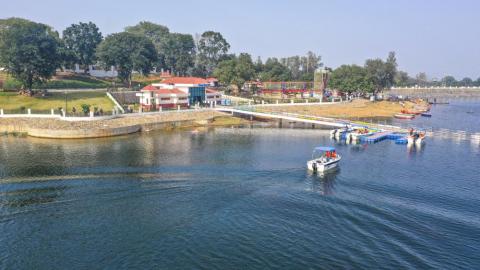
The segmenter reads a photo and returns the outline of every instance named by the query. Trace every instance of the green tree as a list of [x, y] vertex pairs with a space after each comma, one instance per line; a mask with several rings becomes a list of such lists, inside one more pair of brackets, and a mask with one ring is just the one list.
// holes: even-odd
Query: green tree
[[262, 81], [288, 81], [292, 80], [292, 76], [291, 71], [276, 58], [268, 58], [262, 68], [262, 72], [258, 75]]
[[474, 86], [480, 87], [480, 77], [478, 78], [477, 79], [474, 83]]
[[397, 66], [395, 54], [394, 52], [390, 52], [386, 62], [381, 59], [368, 59], [365, 64], [365, 68], [367, 73], [367, 77], [373, 85], [372, 93], [375, 95], [385, 89], [393, 85], [395, 76], [397, 71]]
[[191, 73], [191, 69], [193, 69], [193, 66], [195, 54], [195, 44], [192, 36], [188, 34], [173, 33], [168, 36], [166, 41], [163, 46], [165, 61], [165, 66], [173, 72], [181, 75], [185, 75]]
[[443, 85], [448, 87], [455, 86], [457, 85], [457, 81], [453, 76], [447, 75], [449, 76], [445, 76], [442, 80], [442, 83]]
[[306, 56], [305, 56], [301, 58], [302, 70], [302, 75], [300, 79], [302, 80], [309, 81], [313, 81], [314, 73], [319, 67], [324, 66], [321, 62], [321, 57], [310, 51], [308, 51]]
[[167, 41], [170, 34], [169, 29], [165, 26], [146, 21], [143, 21], [134, 26], [129, 26], [125, 28], [125, 31], [131, 33], [140, 35], [146, 37], [152, 41], [156, 49], [158, 55], [157, 59], [157, 63], [154, 65], [158, 68], [167, 68], [165, 65], [165, 57], [164, 46]]
[[421, 72], [416, 75], [416, 84], [421, 87], [426, 87], [428, 83], [428, 79], [426, 74], [425, 72]]
[[66, 68], [73, 69], [78, 62], [78, 59], [75, 54], [72, 50], [67, 48], [63, 39], [59, 39], [58, 50], [60, 61], [61, 68]]
[[61, 61], [58, 49], [59, 45], [59, 40], [58, 33], [54, 32], [49, 26], [18, 18], [4, 19], [0, 21], [0, 66], [4, 67], [13, 77], [21, 82], [25, 88], [31, 90], [34, 83], [41, 83], [53, 76]]
[[150, 40], [143, 36], [138, 35], [126, 32], [122, 32], [109, 35], [99, 45], [97, 51], [97, 55], [99, 59], [105, 67], [112, 66], [116, 66], [118, 73], [118, 77], [125, 82], [131, 87], [131, 75], [133, 71], [137, 71], [145, 75], [149, 73], [152, 69], [154, 64], [157, 60], [157, 53], [153, 44]]
[[468, 87], [473, 86], [474, 83], [472, 79], [468, 77], [463, 78], [459, 83], [459, 86], [464, 86]]
[[241, 53], [238, 57], [220, 62], [212, 74], [219, 79], [219, 81], [227, 85], [235, 85], [240, 91], [245, 82], [253, 79], [255, 75], [255, 66], [253, 63], [250, 55], [246, 53]]
[[386, 81], [386, 87], [390, 87], [393, 86], [395, 78], [397, 71], [397, 67], [398, 65], [396, 61], [396, 56], [395, 52], [391, 51], [393, 52], [389, 52], [388, 56], [385, 63]]
[[213, 70], [222, 59], [223, 56], [225, 56], [230, 48], [230, 44], [226, 40], [219, 32], [209, 31], [205, 31], [201, 36], [198, 42], [197, 51], [198, 49], [197, 58], [197, 66], [199, 66], [199, 69], [204, 71], [206, 76], [212, 74]]
[[355, 65], [342, 65], [333, 71], [330, 78], [329, 83], [329, 87], [334, 89], [338, 89], [349, 93], [356, 92], [371, 92], [373, 89], [373, 84], [368, 80], [366, 71], [363, 67]]
[[301, 80], [301, 78], [303, 74], [301, 57], [297, 55], [298, 56], [294, 56], [280, 59], [280, 62], [290, 70], [292, 77], [293, 80]]
[[408, 74], [407, 72], [402, 71], [398, 71], [394, 79], [394, 83], [396, 86], [403, 87], [409, 86], [412, 80]]
[[66, 49], [71, 50], [71, 51], [80, 65], [87, 71], [89, 65], [94, 64], [95, 59], [95, 55], [96, 49], [98, 45], [102, 40], [102, 35], [99, 31], [98, 27], [94, 23], [90, 22], [86, 23], [81, 22], [77, 24], [73, 24], [67, 28], [63, 32], [63, 39]]

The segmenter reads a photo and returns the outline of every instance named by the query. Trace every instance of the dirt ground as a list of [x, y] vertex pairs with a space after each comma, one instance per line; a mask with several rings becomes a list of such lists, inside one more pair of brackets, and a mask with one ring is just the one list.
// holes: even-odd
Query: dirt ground
[[399, 102], [381, 101], [373, 102], [366, 100], [355, 100], [349, 103], [343, 103], [328, 105], [308, 105], [304, 106], [300, 105], [296, 106], [264, 107], [259, 110], [266, 112], [280, 112], [295, 113], [305, 115], [339, 118], [345, 119], [374, 118], [388, 118], [392, 117], [403, 109], [411, 109], [415, 107], [421, 106], [423, 107], [428, 105], [427, 103], [418, 101], [417, 103], [408, 101], [404, 102]]

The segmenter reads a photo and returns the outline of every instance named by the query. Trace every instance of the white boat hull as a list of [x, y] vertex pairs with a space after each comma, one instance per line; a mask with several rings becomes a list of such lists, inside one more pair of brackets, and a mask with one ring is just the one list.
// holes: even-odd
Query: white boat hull
[[338, 157], [327, 162], [320, 162], [321, 158], [308, 161], [307, 164], [308, 171], [309, 170], [316, 172], [324, 172], [330, 170], [331, 170], [337, 167], [341, 158], [340, 156], [336, 156]]
[[416, 146], [421, 146], [424, 142], [424, 138], [417, 138], [415, 142]]

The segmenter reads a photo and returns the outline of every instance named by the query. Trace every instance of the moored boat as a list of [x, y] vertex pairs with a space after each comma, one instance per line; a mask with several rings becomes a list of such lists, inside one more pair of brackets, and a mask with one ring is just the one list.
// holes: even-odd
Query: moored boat
[[315, 172], [324, 172], [336, 168], [341, 159], [341, 156], [337, 154], [334, 147], [315, 147], [312, 154], [312, 160], [307, 162], [307, 166], [308, 170]]
[[415, 114], [397, 113], [399, 114], [395, 114], [394, 117], [398, 119], [411, 119], [415, 118]]

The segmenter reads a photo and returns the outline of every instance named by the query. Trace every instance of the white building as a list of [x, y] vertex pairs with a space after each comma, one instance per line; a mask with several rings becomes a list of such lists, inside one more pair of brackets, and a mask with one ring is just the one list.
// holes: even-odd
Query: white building
[[140, 91], [141, 92], [136, 94], [140, 99], [140, 103], [143, 111], [150, 111], [162, 109], [171, 108], [175, 109], [179, 106], [182, 108], [186, 108], [189, 106], [188, 99], [188, 94], [176, 88], [167, 89], [149, 85], [145, 87]]
[[210, 88], [211, 82], [201, 78], [195, 77], [172, 77], [164, 79], [162, 82], [152, 84], [143, 88], [140, 93], [136, 95], [140, 97], [140, 103], [144, 110], [150, 110], [162, 108], [170, 108], [179, 106], [185, 107], [203, 104], [209, 106], [220, 104], [222, 96], [220, 92]]
[[[100, 78], [107, 77], [116, 77], [118, 76], [118, 72], [116, 70], [114, 66], [111, 66], [110, 70], [105, 70], [97, 66], [93, 65], [89, 65], [88, 68], [87, 73], [92, 76], [97, 77], [102, 77]], [[79, 64], [75, 64], [75, 68], [73, 71], [76, 73], [85, 73], [85, 70], [80, 68]]]

